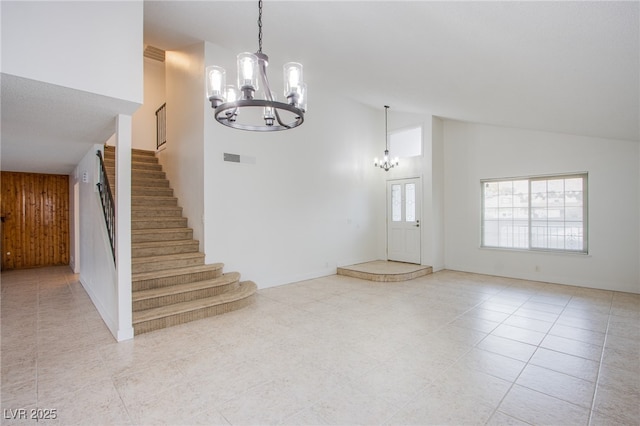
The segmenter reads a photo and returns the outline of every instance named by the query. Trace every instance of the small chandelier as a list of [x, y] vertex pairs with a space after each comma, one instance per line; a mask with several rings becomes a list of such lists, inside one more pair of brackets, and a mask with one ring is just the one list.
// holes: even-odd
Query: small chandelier
[[399, 162], [398, 157], [391, 159], [389, 155], [389, 146], [387, 126], [387, 112], [390, 106], [385, 105], [385, 147], [384, 156], [381, 162], [377, 157], [374, 160], [374, 166], [379, 167], [387, 171], [394, 167], [399, 166]]
[[[284, 94], [286, 102], [278, 102], [275, 93], [271, 90], [267, 76], [268, 56], [262, 52], [262, 0], [258, 2], [259, 11], [258, 24], [258, 39], [259, 47], [256, 53], [240, 53], [237, 57], [237, 87], [232, 85], [226, 85], [226, 72], [224, 68], [216, 66], [210, 66], [206, 68], [207, 89], [207, 96], [214, 111], [215, 119], [221, 124], [237, 129], [255, 131], [275, 131], [292, 129], [302, 124], [307, 107], [307, 88], [303, 80], [303, 68], [300, 63], [292, 62], [287, 63], [283, 66], [284, 74]], [[260, 89], [264, 96], [264, 99], [254, 98], [255, 93]]]

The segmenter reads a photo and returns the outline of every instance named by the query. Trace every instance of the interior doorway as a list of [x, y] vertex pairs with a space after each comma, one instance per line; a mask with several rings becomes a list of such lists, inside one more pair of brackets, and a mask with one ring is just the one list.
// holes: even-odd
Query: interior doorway
[[394, 180], [387, 181], [387, 256], [388, 260], [419, 264], [421, 264], [421, 222], [422, 191], [420, 178], [412, 178], [408, 179]]

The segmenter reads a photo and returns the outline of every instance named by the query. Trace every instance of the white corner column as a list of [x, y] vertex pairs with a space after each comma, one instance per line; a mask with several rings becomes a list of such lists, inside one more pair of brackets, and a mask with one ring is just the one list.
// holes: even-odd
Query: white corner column
[[132, 138], [132, 116], [120, 114], [116, 118], [116, 195], [115, 199], [116, 209], [116, 245], [117, 301], [117, 340], [121, 341], [133, 338], [134, 334], [132, 322], [131, 245], [131, 160]]

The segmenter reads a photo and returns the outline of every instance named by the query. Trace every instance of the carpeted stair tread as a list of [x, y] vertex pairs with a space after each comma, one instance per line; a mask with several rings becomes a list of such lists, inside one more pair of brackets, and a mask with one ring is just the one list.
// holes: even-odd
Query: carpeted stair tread
[[155, 186], [131, 186], [131, 196], [161, 196], [172, 197], [174, 196], [173, 189], [169, 187]]
[[193, 239], [193, 229], [186, 227], [182, 227], [178, 228], [159, 228], [139, 229], [131, 231], [132, 242], [136, 243], [140, 242], [163, 241], [167, 241], [167, 243], [176, 240]]
[[[165, 178], [166, 176], [165, 172], [161, 168], [158, 170], [151, 170], [143, 168], [136, 168], [134, 163], [132, 164], [131, 172], [131, 176], [146, 177], [146, 176], [159, 179], [160, 178]], [[115, 174], [115, 164], [110, 164], [107, 162], [105, 162], [105, 168], [108, 174]]]
[[132, 195], [132, 202], [135, 201], [145, 201], [147, 200], [152, 201], [156, 200], [171, 201], [175, 201], [177, 204], [177, 198], [173, 196], [168, 196], [146, 195]]
[[178, 201], [176, 197], [156, 196], [140, 196], [132, 195], [131, 200], [132, 207], [133, 206], [178, 206]]
[[213, 263], [215, 264], [199, 265], [158, 271], [150, 272], [136, 273], [132, 274], [132, 281], [139, 281], [164, 278], [181, 275], [212, 271], [221, 271], [223, 267], [223, 263]]
[[204, 258], [204, 253], [185, 253], [183, 254], [177, 254], [154, 256], [142, 257], [132, 258], [131, 260], [132, 266], [148, 263], [167, 262], [174, 260], [186, 259], [197, 258]]
[[169, 188], [170, 184], [169, 180], [165, 178], [136, 178], [132, 180], [132, 186], [153, 187], [162, 187]]
[[199, 252], [199, 241], [192, 239], [185, 239], [183, 240], [161, 241], [139, 242], [135, 242], [131, 244], [132, 257], [143, 257], [167, 254], [176, 253]]
[[166, 228], [150, 229], [146, 229], [132, 230], [132, 234], [143, 234], [151, 232], [151, 231], [159, 233], [159, 234], [164, 233], [170, 233], [174, 232], [179, 231], [191, 230], [191, 228], [185, 228], [182, 227], [178, 228]]
[[132, 170], [145, 170], [162, 171], [162, 167], [159, 163], [155, 162], [136, 161], [132, 159]]
[[[162, 166], [158, 162], [146, 161], [140, 161], [135, 158], [137, 157], [132, 157], [132, 170], [145, 170], [162, 171]], [[105, 158], [104, 161], [106, 167], [110, 169], [115, 167], [115, 158]]]
[[[205, 255], [199, 251], [199, 241], [193, 238], [193, 229], [188, 227], [188, 218], [183, 216], [183, 211], [158, 158], [155, 151], [132, 149], [131, 154], [131, 236], [132, 302], [134, 333], [136, 335], [237, 310], [254, 302], [257, 285], [250, 281], [240, 282], [240, 274], [236, 272], [223, 274], [223, 263], [204, 264]], [[104, 152], [105, 165], [109, 182], [115, 182], [116, 156], [116, 147], [106, 146]]]
[[256, 292], [257, 287], [255, 283], [251, 281], [240, 282], [238, 289], [221, 294], [216, 296], [155, 308], [137, 312], [133, 312], [133, 323], [134, 325], [148, 321], [185, 313], [214, 306], [232, 302], [251, 296]]
[[[160, 247], [168, 245], [166, 241], [153, 241], [149, 242], [132, 243], [132, 248], [143, 248]], [[189, 245], [194, 243], [198, 243], [198, 240], [188, 239], [182, 240], [175, 240], [171, 241], [171, 245]]]
[[[155, 152], [153, 151], [140, 149], [138, 148], [132, 148], [131, 150], [132, 156], [135, 155], [145, 156], [150, 157], [156, 158], [155, 156]], [[108, 152], [115, 156], [115, 153], [116, 147], [112, 145], [105, 145], [105, 152]]]
[[152, 289], [137, 291], [133, 291], [132, 301], [135, 302], [143, 300], [165, 296], [173, 295], [186, 292], [213, 287], [219, 287], [231, 284], [239, 280], [240, 278], [240, 274], [236, 272], [231, 272], [214, 279], [188, 283]]
[[171, 269], [204, 264], [204, 254], [199, 252], [194, 252], [190, 253], [181, 253], [132, 258], [131, 265], [132, 273], [137, 273]]
[[[175, 216], [160, 214], [163, 212], [161, 211], [154, 216], [146, 217], [132, 217], [132, 221], [137, 222], [145, 222], [143, 221], [152, 222], [160, 222], [164, 221], [181, 222], [185, 222], [184, 228], [186, 226], [187, 218], [182, 216]], [[158, 226], [158, 228], [173, 228], [170, 226]], [[175, 228], [183, 227], [182, 226], [172, 226]]]
[[175, 216], [151, 216], [153, 217], [132, 218], [131, 223], [132, 230], [135, 229], [148, 229], [171, 228], [187, 228], [187, 218]]
[[159, 206], [155, 207], [143, 206], [132, 206], [131, 213], [132, 219], [136, 219], [140, 218], [160, 216], [169, 217], [182, 217], [182, 207], [178, 206]]
[[[144, 235], [149, 234], [154, 235], [158, 237], [162, 237], [164, 235], [168, 237], [171, 234], [177, 234], [194, 231], [190, 228], [181, 227], [177, 228], [155, 228], [133, 229], [131, 231], [131, 236], [133, 240], [136, 235]], [[176, 239], [183, 240], [187, 238], [178, 238]], [[157, 238], [152, 241], [159, 241]], [[138, 242], [143, 242], [142, 240]], [[166, 239], [169, 241], [169, 238]]]

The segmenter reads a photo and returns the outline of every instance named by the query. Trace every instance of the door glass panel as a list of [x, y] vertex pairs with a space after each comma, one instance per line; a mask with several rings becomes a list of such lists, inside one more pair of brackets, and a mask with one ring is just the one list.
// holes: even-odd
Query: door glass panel
[[411, 183], [412, 184], [406, 184], [405, 189], [406, 196], [405, 203], [405, 213], [407, 222], [415, 222], [416, 218], [415, 213], [415, 184]]
[[402, 186], [403, 185], [395, 184], [390, 187], [392, 188], [391, 193], [391, 198], [392, 206], [391, 204], [392, 212], [392, 221], [398, 222], [402, 220], [401, 208], [402, 208], [401, 200]]

